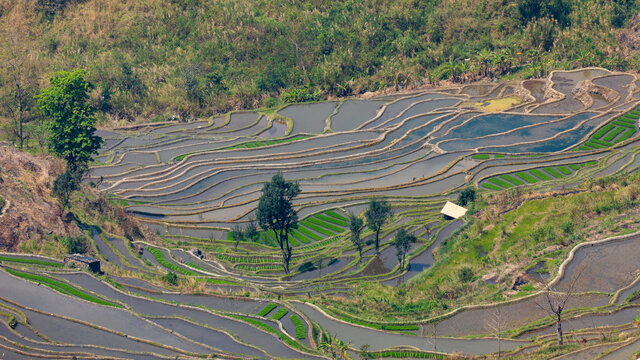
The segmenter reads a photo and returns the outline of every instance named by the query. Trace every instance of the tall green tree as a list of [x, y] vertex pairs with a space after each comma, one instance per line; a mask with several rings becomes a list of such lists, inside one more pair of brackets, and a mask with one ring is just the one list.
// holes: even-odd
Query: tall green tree
[[350, 239], [359, 252], [359, 263], [362, 258], [363, 239], [361, 237], [361, 232], [364, 226], [364, 223], [362, 219], [353, 214], [349, 214], [349, 226], [351, 234]]
[[95, 123], [94, 108], [88, 103], [89, 97], [89, 91], [94, 87], [91, 83], [85, 80], [86, 72], [81, 69], [76, 69], [70, 72], [64, 71], [57, 72], [50, 80], [50, 86], [41, 90], [36, 97], [37, 103], [49, 121], [49, 147], [53, 154], [66, 160], [69, 170], [75, 172], [80, 169], [80, 165], [88, 163], [94, 154], [96, 154], [102, 143], [102, 139], [95, 135]]
[[365, 215], [367, 221], [367, 225], [371, 230], [375, 232], [375, 240], [376, 252], [380, 251], [379, 250], [379, 233], [382, 227], [387, 220], [391, 214], [391, 207], [389, 203], [385, 200], [371, 199], [369, 204], [369, 208], [366, 210]]
[[298, 218], [297, 213], [293, 207], [292, 201], [300, 192], [300, 188], [298, 182], [290, 182], [286, 181], [280, 172], [272, 177], [271, 181], [264, 184], [257, 208], [257, 217], [260, 227], [265, 230], [272, 230], [275, 234], [277, 242], [281, 250], [283, 258], [283, 265], [285, 273], [289, 274], [289, 265], [292, 254], [292, 246], [290, 245], [288, 236], [291, 229], [296, 229]]
[[403, 228], [397, 232], [393, 243], [396, 250], [396, 255], [398, 259], [400, 266], [400, 271], [404, 271], [405, 267], [406, 256], [410, 249], [410, 244], [416, 242], [417, 240], [415, 236], [406, 232], [407, 231]]

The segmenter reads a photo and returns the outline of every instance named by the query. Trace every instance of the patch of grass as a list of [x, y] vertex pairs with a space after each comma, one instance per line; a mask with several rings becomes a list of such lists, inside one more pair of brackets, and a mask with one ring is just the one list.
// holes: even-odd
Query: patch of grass
[[193, 271], [187, 269], [176, 265], [166, 259], [163, 253], [158, 249], [151, 247], [147, 247], [147, 252], [148, 250], [160, 264], [165, 267], [176, 272], [179, 272], [185, 275], [191, 276], [196, 275]]
[[289, 311], [289, 310], [285, 308], [281, 308], [273, 314], [270, 318], [275, 320], [279, 320], [283, 318]]
[[120, 304], [113, 303], [86, 293], [79, 290], [63, 282], [37, 275], [21, 272], [11, 269], [4, 269], [9, 273], [15, 276], [47, 286], [57, 291], [67, 295], [71, 295], [97, 304], [121, 308]]
[[300, 340], [304, 340], [306, 337], [306, 327], [304, 323], [297, 315], [294, 314], [290, 316], [290, 318], [293, 323], [295, 327], [296, 338]]
[[64, 264], [44, 260], [25, 258], [17, 258], [4, 256], [0, 256], [0, 261], [5, 262], [13, 262], [18, 263], [38, 265], [49, 266], [60, 268], [62, 268]]
[[257, 313], [258, 317], [259, 316], [265, 317], [267, 315], [274, 309], [279, 305], [275, 303], [270, 303]]

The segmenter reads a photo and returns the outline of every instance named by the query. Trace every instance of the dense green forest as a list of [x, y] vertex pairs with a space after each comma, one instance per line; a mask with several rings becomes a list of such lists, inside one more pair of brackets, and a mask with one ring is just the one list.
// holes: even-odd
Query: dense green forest
[[275, 106], [283, 102], [296, 102], [396, 88], [413, 87], [448, 79], [459, 82], [478, 80], [484, 77], [537, 77], [554, 68], [571, 68], [581, 66], [602, 66], [612, 69], [637, 70], [640, 58], [619, 39], [631, 24], [639, 6], [635, 0], [516, 0], [345, 0], [338, 1], [314, 0], [226, 0], [216, 1], [194, 0], [5, 0], [0, 3], [0, 54], [3, 58], [0, 79], [2, 114], [6, 119], [14, 119], [21, 108], [25, 118], [38, 117], [30, 95], [45, 87], [55, 71], [83, 68], [94, 86], [90, 99], [98, 110], [100, 122], [165, 120], [174, 114], [181, 118], [201, 117], [234, 109]]

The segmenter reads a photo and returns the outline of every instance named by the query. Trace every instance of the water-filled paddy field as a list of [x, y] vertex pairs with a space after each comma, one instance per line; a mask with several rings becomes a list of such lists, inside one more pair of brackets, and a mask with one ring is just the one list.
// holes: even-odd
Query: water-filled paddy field
[[[0, 255], [0, 262], [10, 270], [0, 272], [0, 311], [25, 317], [14, 330], [0, 323], [0, 342], [11, 354], [65, 354], [71, 350], [122, 358], [219, 356], [250, 358], [324, 358], [318, 344], [333, 333], [356, 350], [363, 344], [388, 357], [423, 357], [444, 353], [479, 355], [497, 352], [498, 340], [486, 326], [488, 314], [498, 306], [506, 316], [501, 351], [513, 351], [553, 332], [552, 323], [537, 305], [542, 295], [527, 291], [514, 301], [498, 305], [484, 298], [482, 308], [447, 309], [442, 318], [397, 322], [358, 319], [314, 304], [318, 299], [355, 299], [362, 284], [399, 288], [421, 279], [439, 265], [438, 252], [467, 220], [447, 221], [438, 213], [446, 200], [454, 200], [460, 190], [471, 185], [488, 194], [523, 189], [571, 188], [591, 178], [635, 172], [640, 166], [637, 130], [640, 115], [635, 76], [596, 69], [553, 73], [546, 79], [500, 84], [461, 85], [442, 91], [435, 89], [375, 98], [288, 105], [271, 113], [240, 111], [192, 122], [99, 130], [106, 141], [88, 179], [159, 236], [161, 242], [132, 241], [89, 227], [94, 252], [102, 261], [103, 275], [95, 276], [68, 270], [52, 259]], [[560, 288], [575, 280], [575, 290], [583, 295], [568, 302], [567, 330], [576, 332], [603, 325], [626, 326], [634, 319], [638, 263], [632, 259], [638, 236], [578, 249], [562, 274], [545, 274], [541, 281], [554, 281]], [[290, 274], [284, 274], [274, 233], [262, 230], [256, 239], [236, 244], [230, 232], [235, 225], [244, 225], [254, 216], [263, 183], [278, 173], [300, 184], [301, 193], [294, 201], [300, 224], [289, 236], [293, 251]], [[362, 256], [349, 240], [348, 215], [362, 216], [370, 198], [384, 198], [391, 203], [393, 215], [380, 232], [380, 253], [375, 252], [372, 231], [365, 229]], [[410, 246], [406, 269], [401, 269], [392, 240], [401, 227], [415, 235], [418, 241]], [[616, 96], [576, 99], [573, 89], [586, 80]], [[185, 286], [180, 292], [159, 279], [171, 270]], [[51, 333], [56, 326], [88, 335], [83, 341]], [[629, 353], [637, 344], [630, 341], [619, 353]], [[427, 330], [438, 326], [438, 342]], [[611, 266], [622, 259], [625, 266]], [[190, 252], [199, 248], [203, 257]]]

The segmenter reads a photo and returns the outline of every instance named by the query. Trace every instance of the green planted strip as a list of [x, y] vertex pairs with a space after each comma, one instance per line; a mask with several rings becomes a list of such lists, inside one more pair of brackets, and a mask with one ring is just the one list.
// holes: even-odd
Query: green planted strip
[[[326, 236], [330, 236], [334, 235], [334, 233], [321, 227], [309, 222], [308, 220], [304, 220], [300, 222], [301, 227], [297, 229], [302, 232], [306, 235], [309, 235], [305, 230], [310, 233], [312, 232], [307, 229], [310, 229], [318, 233], [322, 234]], [[316, 239], [314, 237], [314, 240], [321, 240], [323, 238], [319, 237]]]
[[289, 311], [288, 309], [284, 308], [279, 308], [271, 317], [271, 319], [278, 320], [282, 319]]
[[579, 170], [580, 169], [580, 165], [576, 164], [572, 164], [568, 165], [569, 168], [575, 171]]
[[200, 265], [199, 265], [193, 262], [186, 262], [186, 266], [187, 265], [194, 268], [201, 270], [205, 271], [204, 270]]
[[223, 285], [228, 285], [241, 286], [242, 284], [235, 282], [230, 281], [222, 279], [214, 279], [209, 278], [205, 279], [206, 284]]
[[613, 124], [624, 127], [629, 128], [635, 128], [635, 124], [631, 124], [631, 123], [619, 120], [617, 120], [613, 122]]
[[612, 131], [605, 136], [602, 140], [607, 142], [611, 142], [614, 139], [621, 133], [627, 129], [624, 127], [618, 127]]
[[158, 249], [151, 247], [147, 247], [147, 249], [161, 265], [169, 269], [189, 276], [196, 275], [193, 271], [187, 269], [176, 265], [167, 260], [162, 252]]
[[495, 178], [491, 178], [487, 181], [491, 182], [496, 185], [503, 188], [509, 188], [513, 187], [513, 185], [498, 178], [494, 177]]
[[263, 317], [267, 315], [274, 309], [278, 306], [276, 303], [270, 303], [257, 313], [258, 316], [262, 316]]
[[599, 139], [601, 138], [606, 134], [616, 127], [614, 124], [609, 123], [597, 131], [597, 132], [591, 137], [595, 139]]
[[471, 156], [473, 157], [471, 158], [479, 160], [485, 160], [490, 158], [490, 155], [488, 154], [475, 154]]
[[542, 168], [545, 172], [549, 174], [555, 178], [564, 178], [564, 175], [563, 175], [557, 170], [553, 167], [546, 167]]
[[121, 308], [120, 304], [113, 303], [86, 293], [79, 290], [65, 283], [45, 277], [28, 273], [21, 272], [11, 269], [6, 269], [7, 272], [15, 276], [47, 286], [57, 291], [67, 295], [71, 295], [97, 304]]
[[503, 154], [496, 154], [495, 153], [494, 158], [498, 159], [501, 158], [505, 158], [505, 155]]
[[551, 177], [550, 177], [538, 169], [532, 169], [528, 171], [530, 172], [530, 173], [539, 179], [544, 181], [551, 180]]
[[293, 323], [295, 327], [296, 338], [300, 340], [304, 340], [306, 337], [306, 327], [304, 323], [297, 315], [294, 314], [290, 316], [290, 318]]
[[345, 228], [348, 226], [348, 222], [345, 220], [340, 220], [336, 218], [322, 214], [317, 214], [315, 217], [323, 221]]
[[561, 166], [563, 165], [555, 167], [563, 174], [565, 175], [569, 175], [573, 172], [570, 169], [565, 166]]
[[63, 267], [63, 264], [44, 260], [24, 258], [16, 258], [12, 257], [0, 256], [0, 261], [7, 262], [11, 262], [27, 264], [39, 265], [56, 267], [60, 268]]
[[440, 354], [419, 352], [405, 351], [386, 351], [382, 352], [375, 352], [377, 353], [368, 352], [368, 358], [400, 358], [404, 359], [411, 358], [425, 358], [444, 359], [445, 355]]
[[597, 160], [592, 160], [587, 162], [586, 162], [582, 164], [579, 165], [583, 168], [586, 167], [590, 167], [595, 165], [597, 164]]
[[619, 138], [615, 140], [615, 143], [618, 143], [626, 140], [630, 138], [636, 133], [636, 129], [634, 128], [632, 129], [627, 129]]
[[339, 233], [345, 230], [344, 229], [344, 228], [321, 220], [315, 217], [313, 217], [306, 219], [310, 222], [314, 224], [322, 227], [332, 231], [335, 233]]
[[347, 218], [344, 216], [333, 210], [330, 210], [325, 213], [325, 214], [332, 217], [345, 222], [348, 222], [348, 218]]
[[523, 171], [524, 172], [517, 172], [516, 175], [517, 176], [526, 182], [531, 184], [533, 183], [537, 183], [539, 180], [535, 178], [527, 173]]
[[508, 174], [504, 175], [502, 175], [501, 178], [515, 185], [521, 185], [525, 183], [515, 177]]
[[482, 187], [491, 190], [497, 190], [495, 191], [501, 190], [501, 188], [497, 186], [487, 182], [485, 182], [481, 184]]
[[296, 230], [295, 229], [291, 229], [293, 230], [290, 230], [290, 235], [294, 237], [301, 242], [307, 244], [311, 242], [312, 241]]

